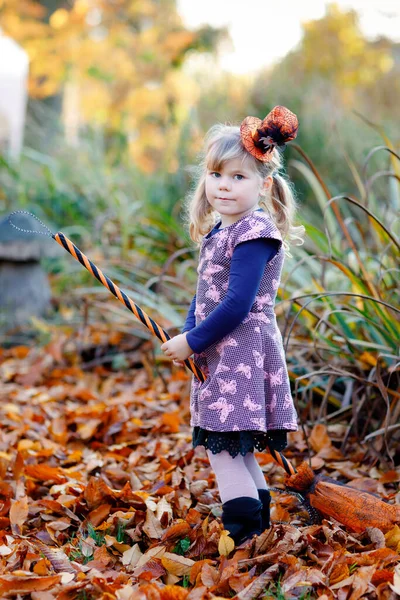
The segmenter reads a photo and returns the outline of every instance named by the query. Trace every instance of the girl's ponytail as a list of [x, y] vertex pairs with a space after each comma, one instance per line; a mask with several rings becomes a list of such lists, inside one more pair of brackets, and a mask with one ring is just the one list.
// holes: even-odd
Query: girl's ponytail
[[[305, 229], [303, 225], [296, 226], [293, 224], [298, 206], [295, 197], [293, 184], [282, 175], [276, 172], [272, 174], [273, 180], [270, 197], [270, 202], [267, 202], [263, 197], [260, 201], [260, 205], [264, 205], [267, 212], [272, 212], [272, 217], [277, 227], [280, 231], [284, 240], [287, 237], [289, 241], [298, 240], [297, 246], [304, 244], [304, 237]], [[287, 255], [291, 257], [288, 243], [284, 241], [285, 250]]]
[[293, 193], [287, 181], [278, 173], [272, 174], [273, 180], [271, 191], [271, 201], [275, 222], [282, 233], [286, 236], [295, 211], [295, 202]]
[[191, 202], [186, 207], [186, 211], [185, 215], [187, 224], [188, 225], [190, 238], [200, 246], [201, 238], [208, 233], [215, 223], [215, 219], [212, 207], [207, 200], [205, 192], [205, 174], [204, 172], [199, 175], [196, 188], [191, 193]]

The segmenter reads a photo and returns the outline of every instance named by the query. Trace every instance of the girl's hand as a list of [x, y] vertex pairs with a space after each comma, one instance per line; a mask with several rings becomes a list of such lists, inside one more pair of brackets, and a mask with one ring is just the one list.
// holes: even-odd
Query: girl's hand
[[171, 360], [178, 361], [183, 361], [193, 354], [193, 351], [188, 344], [186, 338], [186, 331], [185, 333], [177, 335], [161, 345], [161, 349]]
[[181, 361], [173, 360], [173, 363], [174, 365], [182, 367], [186, 365], [185, 364], [184, 361]]

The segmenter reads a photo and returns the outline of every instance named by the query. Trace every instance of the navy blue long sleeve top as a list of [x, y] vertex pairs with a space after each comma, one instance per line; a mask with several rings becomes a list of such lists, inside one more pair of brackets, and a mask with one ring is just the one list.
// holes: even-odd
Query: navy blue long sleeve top
[[[191, 349], [199, 354], [212, 344], [221, 339], [240, 324], [250, 311], [259, 288], [266, 264], [275, 256], [282, 242], [271, 238], [259, 238], [254, 240], [248, 240], [237, 245], [233, 252], [227, 294], [219, 305], [197, 326], [195, 317], [196, 293], [193, 298], [181, 333], [188, 332], [187, 341]], [[218, 222], [209, 235], [214, 235], [222, 223]]]

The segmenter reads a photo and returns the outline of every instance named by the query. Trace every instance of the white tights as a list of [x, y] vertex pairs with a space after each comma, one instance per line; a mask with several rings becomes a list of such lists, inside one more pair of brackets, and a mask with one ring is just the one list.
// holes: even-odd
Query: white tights
[[259, 499], [258, 489], [268, 489], [263, 473], [252, 451], [248, 452], [244, 457], [240, 454], [234, 458], [225, 450], [215, 454], [208, 450], [207, 453], [211, 466], [215, 473], [221, 500], [224, 503], [232, 499], [245, 496]]

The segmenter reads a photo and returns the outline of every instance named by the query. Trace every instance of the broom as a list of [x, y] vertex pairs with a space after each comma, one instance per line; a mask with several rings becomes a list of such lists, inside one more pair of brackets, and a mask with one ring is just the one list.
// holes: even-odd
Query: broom
[[348, 485], [342, 484], [331, 478], [322, 474], [316, 475], [307, 463], [303, 462], [299, 466], [296, 473], [286, 476], [285, 481], [288, 491], [299, 493], [304, 497], [304, 503], [309, 505], [328, 519], [332, 517], [352, 531], [357, 532], [363, 532], [369, 527], [375, 527], [385, 532], [393, 528], [396, 524], [400, 524], [400, 506], [387, 503], [383, 501], [375, 494], [358, 490]]

